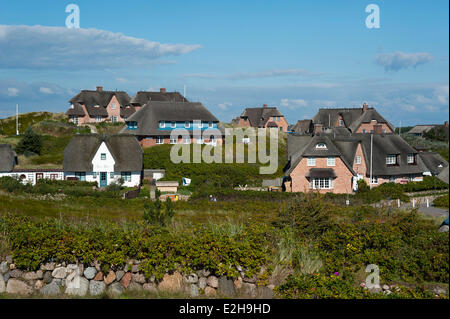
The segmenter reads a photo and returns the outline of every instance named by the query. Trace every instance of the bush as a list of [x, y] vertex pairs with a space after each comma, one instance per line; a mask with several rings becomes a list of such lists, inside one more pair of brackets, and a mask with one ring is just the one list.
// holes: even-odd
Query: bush
[[438, 207], [449, 208], [449, 194], [445, 194], [445, 195], [440, 196], [436, 198], [433, 202], [434, 206]]
[[20, 154], [24, 154], [26, 152], [32, 153], [39, 154], [41, 153], [42, 143], [41, 137], [33, 131], [31, 127], [28, 127], [28, 128], [25, 132], [24, 136], [20, 142], [18, 144], [16, 148], [16, 152]]

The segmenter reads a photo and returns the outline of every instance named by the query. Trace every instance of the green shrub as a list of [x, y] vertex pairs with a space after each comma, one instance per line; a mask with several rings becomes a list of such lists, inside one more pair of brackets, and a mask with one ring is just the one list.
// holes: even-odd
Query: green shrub
[[449, 208], [449, 194], [445, 194], [445, 195], [440, 196], [436, 198], [433, 202], [434, 206], [438, 207]]
[[37, 134], [33, 131], [31, 127], [28, 127], [22, 139], [18, 144], [16, 148], [16, 152], [20, 154], [24, 154], [26, 152], [32, 153], [39, 154], [41, 153], [42, 143], [41, 136]]

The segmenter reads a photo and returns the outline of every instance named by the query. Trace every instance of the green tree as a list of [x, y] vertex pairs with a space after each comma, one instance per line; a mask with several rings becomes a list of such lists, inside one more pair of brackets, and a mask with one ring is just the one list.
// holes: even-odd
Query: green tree
[[31, 127], [27, 127], [29, 128], [25, 131], [24, 137], [21, 139], [16, 148], [17, 153], [22, 154], [26, 152], [30, 152], [32, 153], [39, 154], [40, 155], [42, 147], [42, 141], [41, 136], [34, 132]]
[[167, 226], [171, 221], [174, 215], [173, 203], [170, 198], [166, 198], [166, 202], [162, 203], [160, 199], [160, 191], [156, 189], [155, 193], [156, 197], [155, 201], [148, 201], [144, 206], [144, 210], [143, 217], [146, 222], [150, 224], [158, 226], [163, 227]]

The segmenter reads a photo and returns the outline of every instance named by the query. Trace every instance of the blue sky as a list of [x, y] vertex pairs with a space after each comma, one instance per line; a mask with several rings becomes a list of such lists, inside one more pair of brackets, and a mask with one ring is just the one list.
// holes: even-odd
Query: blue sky
[[[360, 107], [364, 101], [375, 107], [396, 126], [423, 123], [439, 123], [448, 118], [449, 84], [448, 1], [351, 1], [105, 1], [19, 1], [1, 1], [0, 22], [0, 118], [12, 115], [18, 102], [22, 112], [43, 110], [62, 112], [69, 106], [68, 100], [81, 89], [93, 89], [100, 84], [107, 90], [126, 90], [131, 96], [138, 90], [157, 90], [161, 87], [182, 92], [185, 86], [188, 99], [202, 102], [222, 121], [229, 121], [240, 114], [244, 108], [266, 104], [279, 107], [290, 123], [313, 116], [319, 107]], [[80, 29], [65, 29], [66, 5], [76, 3], [80, 9]], [[380, 29], [368, 29], [365, 24], [367, 4], [376, 3], [380, 9]]]

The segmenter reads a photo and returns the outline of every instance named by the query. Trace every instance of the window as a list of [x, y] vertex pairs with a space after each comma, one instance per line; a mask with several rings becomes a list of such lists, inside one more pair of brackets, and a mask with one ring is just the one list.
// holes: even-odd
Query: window
[[213, 123], [211, 122], [209, 122], [208, 125], [209, 128], [213, 128]]
[[377, 176], [373, 176], [372, 179], [371, 184], [378, 184], [378, 177]]
[[175, 128], [176, 126], [176, 122], [171, 122], [171, 128]]
[[112, 123], [116, 123], [117, 121], [117, 116], [112, 116], [111, 119]]
[[131, 172], [121, 172], [121, 177], [124, 181], [125, 182], [131, 182]]
[[335, 157], [328, 157], [327, 160], [327, 166], [335, 166]]
[[327, 148], [325, 143], [318, 143], [316, 146], [316, 148], [321, 149], [326, 149]]
[[110, 177], [112, 180], [115, 176], [115, 173], [114, 172], [110, 172]]
[[414, 154], [408, 154], [407, 157], [407, 163], [410, 164], [414, 164], [415, 162], [415, 158]]
[[356, 156], [355, 161], [356, 164], [361, 164], [361, 156]]
[[160, 121], [159, 123], [159, 127], [161, 128], [165, 128], [165, 122], [164, 121]]
[[198, 124], [199, 129], [200, 128], [203, 128], [203, 123], [200, 121]]
[[113, 110], [116, 109], [116, 104], [113, 102], [111, 105], [111, 109]]
[[50, 174], [50, 179], [52, 180], [56, 180], [58, 178], [58, 174]]
[[170, 139], [170, 144], [177, 144], [178, 139], [176, 138], [178, 137], [173, 138], [172, 136]]
[[310, 187], [314, 189], [331, 189], [332, 187], [332, 179], [330, 178], [313, 178], [310, 183]]
[[343, 126], [343, 124], [344, 124], [342, 119], [340, 119], [339, 122], [339, 126]]
[[72, 122], [76, 125], [78, 125], [78, 116], [72, 116]]
[[95, 116], [96, 123], [97, 122], [101, 122], [102, 121], [102, 117], [100, 116]]
[[366, 129], [362, 129], [362, 133], [366, 133]]
[[101, 153], [101, 160], [106, 160], [106, 153]]
[[127, 129], [132, 130], [138, 129], [137, 128], [137, 122], [133, 121], [129, 121], [131, 122], [127, 122]]
[[316, 165], [315, 160], [315, 158], [313, 157], [308, 157], [307, 160], [307, 166], [314, 166]]
[[156, 144], [164, 144], [164, 138], [159, 136], [157, 137], [156, 138]]
[[389, 179], [390, 184], [391, 183], [395, 183], [395, 176], [390, 176]]
[[190, 128], [190, 122], [188, 121], [186, 121], [184, 125], [185, 128]]
[[386, 133], [386, 129], [384, 129], [382, 131], [384, 135]]
[[97, 178], [97, 172], [93, 172], [93, 178]]
[[191, 141], [190, 137], [186, 137], [183, 139], [183, 143], [186, 144], [190, 144], [191, 142]]
[[395, 165], [396, 163], [396, 155], [389, 154], [391, 155], [387, 155], [386, 158], [386, 164], [389, 165]]
[[409, 174], [408, 179], [410, 181], [414, 181], [415, 177], [415, 175], [413, 174]]
[[83, 181], [87, 180], [86, 179], [86, 173], [84, 172], [75, 172], [75, 177], [79, 178], [78, 179], [78, 180]]

